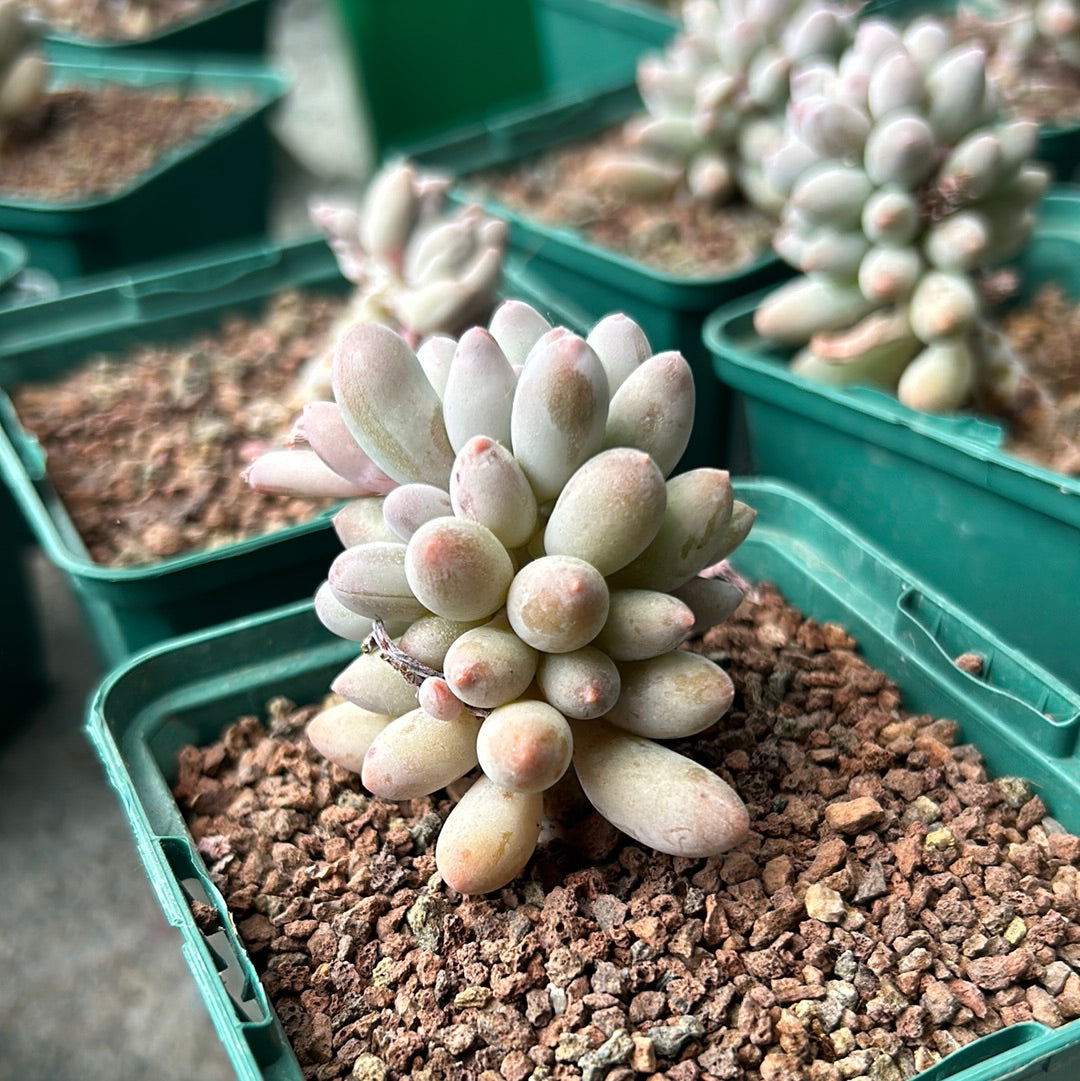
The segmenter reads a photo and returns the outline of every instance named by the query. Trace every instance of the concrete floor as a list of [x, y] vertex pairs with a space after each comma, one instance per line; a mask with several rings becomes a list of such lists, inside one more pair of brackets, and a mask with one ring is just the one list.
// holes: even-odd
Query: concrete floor
[[[162, 915], [136, 852], [128, 822], [82, 730], [87, 699], [102, 674], [79, 609], [62, 576], [36, 552], [29, 569], [41, 617], [49, 690], [29, 716], [3, 718], [0, 758], [0, 1081], [221, 1081], [236, 1077], [181, 953], [181, 938]], [[292, 95], [273, 123], [281, 147], [273, 230], [279, 236], [307, 235], [306, 199], [312, 194], [356, 195], [371, 165], [362, 115], [325, 0], [278, 0], [271, 21], [272, 58], [295, 80]]]
[[0, 1081], [224, 1081], [235, 1076], [181, 953], [179, 934], [165, 921], [136, 852], [127, 820], [82, 730], [86, 700], [99, 678], [99, 666], [76, 604], [58, 571], [37, 554], [29, 563], [42, 617], [48, 688], [41, 706], [14, 725], [0, 752], [0, 973]]

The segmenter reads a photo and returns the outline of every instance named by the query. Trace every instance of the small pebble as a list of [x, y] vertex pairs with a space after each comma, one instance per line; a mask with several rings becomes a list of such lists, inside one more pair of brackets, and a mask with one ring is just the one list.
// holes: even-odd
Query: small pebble
[[856, 834], [881, 822], [886, 814], [876, 799], [867, 796], [828, 805], [825, 812], [827, 822], [840, 833]]

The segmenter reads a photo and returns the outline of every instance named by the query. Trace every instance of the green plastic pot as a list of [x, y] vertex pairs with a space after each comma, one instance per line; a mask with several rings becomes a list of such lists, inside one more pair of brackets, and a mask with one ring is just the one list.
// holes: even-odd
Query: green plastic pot
[[[302, 1074], [280, 1024], [171, 793], [178, 751], [184, 744], [209, 745], [241, 714], [262, 714], [268, 699], [282, 694], [299, 703], [319, 700], [335, 672], [355, 655], [356, 646], [333, 637], [319, 625], [308, 603], [262, 614], [155, 647], [112, 672], [99, 687], [89, 707], [85, 728], [121, 801], [144, 866], [163, 911], [182, 936], [184, 954], [238, 1078], [244, 1081], [300, 1081]], [[908, 708], [958, 720], [964, 741], [976, 744], [995, 772], [1026, 777], [1036, 785], [1051, 814], [1071, 830], [1080, 830], [1080, 763], [1075, 756], [1080, 700], [859, 536], [816, 501], [777, 481], [737, 479], [736, 494], [759, 510], [754, 528], [734, 560], [744, 575], [776, 583], [789, 601], [819, 621], [839, 621], [855, 635], [867, 660], [897, 680]], [[1020, 1024], [975, 1041], [918, 1076], [920, 1081], [1072, 1080], [1080, 1067], [1080, 1020], [1053, 1031], [1035, 1023]], [[987, 661], [982, 680], [965, 673], [950, 660], [961, 649], [981, 652]], [[204, 935], [192, 917], [192, 899], [216, 908], [220, 930]]]
[[47, 33], [46, 40], [50, 45], [85, 50], [120, 49], [133, 52], [143, 50], [191, 51], [238, 55], [249, 54], [260, 55], [265, 51], [270, 0], [221, 0], [212, 9], [177, 22], [147, 36], [135, 39], [96, 39], [57, 29]]
[[[790, 481], [819, 498], [1016, 647], [1074, 687], [1080, 687], [1080, 614], [1074, 587], [1080, 577], [1080, 477], [1068, 477], [1010, 456], [1002, 451], [1003, 427], [974, 415], [938, 416], [912, 411], [886, 393], [870, 389], [826, 387], [790, 373], [786, 364], [792, 353], [761, 340], [752, 329], [753, 314], [764, 292], [722, 306], [706, 321], [703, 338], [713, 354], [716, 378], [739, 393], [747, 445], [732, 452], [747, 455], [753, 471]], [[1046, 199], [1035, 239], [1018, 263], [1026, 295], [1045, 282], [1059, 282], [1073, 298], [1080, 297], [1080, 199], [1060, 188]]]
[[[23, 713], [38, 702], [46, 686], [43, 646], [36, 598], [25, 560], [33, 539], [6, 484], [0, 484], [0, 594], [4, 599], [5, 618], [0, 623], [0, 672], [11, 712], [0, 724], [0, 737], [7, 733]], [[27, 264], [26, 246], [6, 234], [0, 234], [0, 309], [6, 307], [14, 290], [12, 285]]]
[[644, 53], [662, 50], [678, 30], [679, 21], [674, 15], [633, 0], [533, 0], [545, 75], [545, 89], [549, 96], [564, 92], [579, 93], [583, 90], [605, 89], [634, 82], [639, 60]]
[[632, 82], [638, 57], [644, 50], [662, 45], [674, 32], [675, 20], [637, 5], [589, 0], [463, 0], [449, 5], [438, 0], [334, 0], [334, 7], [354, 64], [355, 79], [378, 156], [385, 156], [416, 141], [481, 120], [485, 115], [559, 94]]
[[[21, 427], [7, 392], [0, 390], [0, 475], [34, 538], [76, 593], [102, 661], [109, 666], [152, 642], [271, 606], [311, 596], [340, 547], [326, 512], [307, 522], [217, 548], [135, 567], [108, 567], [92, 560], [49, 480], [44, 455], [34, 438]], [[146, 342], [177, 340], [217, 326], [224, 313], [256, 313], [270, 295], [287, 288], [347, 289], [326, 243], [320, 239], [285, 245], [243, 245], [214, 256], [174, 262], [171, 269], [143, 275], [115, 275], [55, 300], [12, 309], [0, 319], [0, 389], [22, 382], [54, 380], [99, 351], [122, 351]]]
[[272, 143], [265, 116], [286, 91], [285, 77], [257, 61], [186, 59], [181, 55], [168, 57], [67, 51], [50, 58], [52, 85], [90, 87], [113, 83], [139, 88], [176, 87], [239, 100], [243, 105], [202, 135], [164, 155], [152, 168], [115, 193], [64, 203], [0, 194], [0, 230], [12, 234], [27, 247], [30, 264], [63, 282], [200, 248], [266, 234], [272, 172]]

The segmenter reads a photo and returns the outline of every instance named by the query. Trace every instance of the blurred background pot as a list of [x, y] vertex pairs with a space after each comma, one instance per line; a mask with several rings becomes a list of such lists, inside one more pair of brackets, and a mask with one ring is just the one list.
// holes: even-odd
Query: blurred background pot
[[[1014, 457], [1002, 450], [1003, 426], [975, 415], [937, 416], [910, 410], [887, 393], [870, 389], [829, 387], [789, 372], [789, 351], [762, 340], [753, 329], [753, 314], [765, 294], [761, 293], [724, 305], [710, 316], [703, 329], [719, 381], [737, 392], [741, 421], [730, 453], [758, 473], [787, 480], [814, 495], [1017, 648], [1073, 686], [1080, 687], [1080, 613], [1072, 586], [1080, 572], [1080, 477], [1064, 475]], [[1034, 240], [1018, 261], [1023, 298], [1047, 282], [1059, 283], [1070, 299], [1080, 299], [1080, 202], [1072, 189], [1058, 188], [1045, 200]]]

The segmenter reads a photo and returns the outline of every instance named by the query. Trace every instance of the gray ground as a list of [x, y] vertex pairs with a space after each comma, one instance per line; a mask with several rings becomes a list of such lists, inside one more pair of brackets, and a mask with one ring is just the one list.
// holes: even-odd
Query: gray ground
[[14, 735], [0, 747], [0, 999], [0, 1080], [5, 1081], [194, 1081], [217, 1081], [235, 1076], [180, 952], [180, 935], [165, 922], [135, 851], [127, 820], [81, 730], [85, 701], [98, 676], [97, 660], [83, 629], [80, 612], [58, 572], [41, 557], [33, 559], [34, 581], [49, 610], [43, 621], [52, 688], [42, 708], [13, 726]]
[[[180, 937], [161, 914], [135, 850], [127, 820], [81, 730], [86, 699], [101, 674], [78, 609], [59, 573], [38, 555], [31, 564], [42, 615], [51, 691], [41, 707], [28, 717], [2, 720], [13, 735], [0, 742], [0, 1081], [221, 1081], [236, 1077], [183, 958]], [[282, 149], [274, 230], [283, 236], [308, 233], [304, 202], [309, 194], [353, 194], [370, 166], [363, 121], [330, 15], [321, 0], [278, 0], [273, 26], [273, 56], [295, 79], [293, 98], [274, 123]]]

